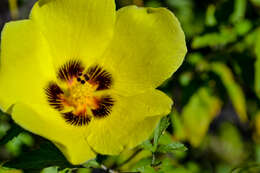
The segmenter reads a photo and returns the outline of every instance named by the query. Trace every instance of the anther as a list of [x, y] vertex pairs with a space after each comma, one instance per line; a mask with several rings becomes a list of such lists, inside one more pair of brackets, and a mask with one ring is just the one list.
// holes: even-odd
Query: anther
[[[115, 103], [115, 101], [111, 96], [107, 95], [95, 95], [95, 91], [110, 89], [112, 85], [112, 75], [101, 67], [97, 65], [89, 68], [85, 70], [81, 62], [77, 60], [71, 60], [66, 63], [59, 68], [57, 76], [61, 81], [68, 85], [64, 90], [57, 84], [51, 81], [45, 90], [47, 96], [46, 98], [50, 106], [59, 111], [67, 123], [72, 125], [79, 126], [87, 125], [91, 120], [91, 118], [102, 118], [108, 116], [112, 113], [112, 109]], [[72, 112], [66, 112], [69, 108]]]
[[88, 75], [86, 74], [84, 74], [84, 77], [87, 82], [89, 79]]

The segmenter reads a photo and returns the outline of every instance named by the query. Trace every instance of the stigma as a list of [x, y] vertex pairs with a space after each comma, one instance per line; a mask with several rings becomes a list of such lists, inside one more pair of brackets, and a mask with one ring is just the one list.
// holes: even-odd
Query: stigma
[[66, 122], [72, 125], [80, 126], [88, 124], [93, 118], [104, 118], [110, 114], [115, 101], [110, 95], [106, 94], [97, 94], [101, 90], [109, 90], [112, 85], [112, 76], [109, 72], [105, 70], [100, 66], [97, 65], [89, 67], [86, 70], [80, 61], [72, 60], [60, 67], [57, 73], [57, 82], [49, 82], [48, 86], [44, 89], [47, 96], [47, 101], [51, 107], [59, 112]]

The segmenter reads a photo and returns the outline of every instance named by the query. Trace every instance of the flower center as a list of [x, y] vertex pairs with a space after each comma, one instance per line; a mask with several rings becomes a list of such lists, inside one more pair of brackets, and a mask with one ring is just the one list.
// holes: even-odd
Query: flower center
[[73, 125], [84, 125], [90, 122], [92, 118], [101, 118], [109, 115], [113, 106], [114, 101], [110, 95], [98, 94], [98, 91], [102, 90], [106, 90], [110, 89], [112, 82], [112, 78], [110, 74], [99, 66], [95, 66], [91, 67], [86, 70], [79, 61], [69, 61], [60, 68], [58, 72], [59, 85], [55, 82], [50, 82], [46, 89], [46, 93], [48, 100], [50, 106], [59, 111], [66, 121], [67, 122]]

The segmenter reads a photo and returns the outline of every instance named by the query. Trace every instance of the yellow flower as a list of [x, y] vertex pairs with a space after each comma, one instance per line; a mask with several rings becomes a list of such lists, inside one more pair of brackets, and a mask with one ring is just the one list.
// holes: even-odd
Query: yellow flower
[[140, 8], [133, 6], [122, 8], [116, 12], [114, 0], [41, 0], [34, 5], [29, 19], [7, 23], [3, 30], [1, 39], [0, 104], [3, 110], [9, 112], [17, 123], [27, 130], [51, 140], [64, 154], [72, 164], [80, 164], [94, 157], [98, 153], [111, 155], [120, 153], [122, 150], [134, 147], [149, 137], [161, 117], [169, 113], [171, 109], [172, 100], [163, 93], [155, 89], [175, 72], [182, 62], [186, 53], [186, 48], [184, 34], [177, 19], [169, 10], [162, 8]]

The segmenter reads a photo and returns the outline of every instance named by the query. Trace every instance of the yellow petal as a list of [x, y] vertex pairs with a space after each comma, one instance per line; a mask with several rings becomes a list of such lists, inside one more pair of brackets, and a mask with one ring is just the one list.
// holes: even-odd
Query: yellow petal
[[47, 40], [54, 58], [55, 65], [59, 66], [64, 64], [69, 59], [78, 58], [86, 62], [86, 65], [91, 64], [92, 60], [100, 56], [103, 52], [110, 40], [113, 34], [114, 23], [115, 19], [115, 4], [114, 0], [41, 0], [34, 5], [31, 15], [32, 20], [35, 21], [39, 29]]
[[40, 35], [36, 30], [34, 24], [29, 20], [25, 20], [23, 21], [15, 22], [11, 22], [6, 24], [2, 32], [1, 43], [1, 53], [0, 90], [0, 104], [1, 108], [5, 111], [13, 104], [18, 101], [28, 103], [28, 104], [36, 102], [38, 98], [39, 99], [45, 97], [44, 92], [44, 88], [48, 81], [52, 80], [55, 76], [54, 69], [52, 66], [50, 55], [48, 53], [48, 48], [46, 44]]
[[158, 86], [175, 72], [181, 64], [186, 53], [186, 48], [185, 37], [177, 18], [168, 10], [164, 8], [140, 8], [133, 6], [128, 7], [124, 7], [117, 12], [117, 16], [114, 36], [110, 45], [103, 56], [103, 64], [109, 71], [113, 71], [115, 89], [130, 93], [134, 90], [145, 90], [146, 88], [153, 87], [153, 88]]
[[133, 129], [134, 132], [132, 133], [130, 132], [128, 136], [127, 134], [126, 141], [126, 147], [128, 148], [132, 148], [140, 144], [145, 140], [149, 138], [152, 134], [152, 133], [156, 127], [158, 123], [162, 117], [163, 116], [156, 116], [152, 117], [148, 117], [143, 120], [145, 121], [141, 121], [135, 124], [135, 126]]
[[88, 144], [86, 138], [84, 137], [85, 127], [72, 126], [66, 123], [61, 117], [59, 113], [52, 109], [47, 106], [42, 106], [37, 109], [33, 110], [26, 105], [17, 103], [12, 110], [12, 117], [15, 121], [17, 123], [27, 130], [31, 131], [36, 134], [44, 137], [52, 141], [63, 153], [70, 162], [75, 165], [81, 164], [95, 157], [95, 153], [91, 149]]
[[48, 105], [45, 93], [45, 88], [48, 82], [55, 79], [55, 74], [50, 55], [48, 53], [48, 48], [40, 35], [35, 28], [34, 23], [29, 20], [22, 21], [8, 23], [4, 28], [2, 34], [1, 54], [0, 89], [0, 106], [6, 112], [10, 106], [13, 105], [11, 113], [14, 121], [26, 129], [34, 133], [44, 137], [54, 142], [62, 151], [71, 163], [76, 164], [82, 163], [95, 156], [88, 145], [83, 133], [85, 132], [85, 128], [78, 128], [67, 124], [59, 113]]
[[115, 105], [113, 106], [111, 114], [107, 117], [102, 119], [96, 119], [90, 123], [88, 130], [89, 130], [89, 135], [87, 138], [90, 145], [95, 151], [104, 154], [117, 154], [127, 147], [131, 148], [139, 144], [150, 136], [160, 117], [165, 115], [169, 113], [171, 109], [172, 103], [171, 99], [161, 92], [157, 90], [151, 90], [144, 93], [138, 95], [126, 97], [122, 96], [115, 97]]

